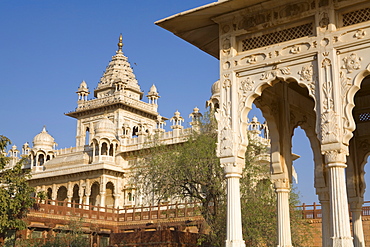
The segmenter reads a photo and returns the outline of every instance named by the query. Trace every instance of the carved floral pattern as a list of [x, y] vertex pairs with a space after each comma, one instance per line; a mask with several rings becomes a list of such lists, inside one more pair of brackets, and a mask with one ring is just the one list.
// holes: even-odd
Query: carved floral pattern
[[342, 70], [340, 73], [341, 86], [342, 90], [341, 96], [342, 94], [342, 102], [345, 103], [345, 98], [348, 91], [352, 84], [351, 81], [352, 78], [346, 76], [344, 72]]
[[354, 36], [355, 38], [360, 39], [364, 38], [366, 35], [367, 34], [365, 30], [361, 29], [359, 29], [355, 32]]
[[240, 87], [240, 91], [241, 89], [243, 93], [248, 92], [246, 91], [251, 91], [255, 83], [255, 81], [252, 81], [250, 77], [247, 77], [245, 80], [241, 81]]
[[321, 118], [321, 128], [322, 142], [325, 143], [336, 142], [337, 140], [339, 129], [337, 123], [337, 115], [334, 111], [324, 112]]
[[352, 70], [359, 70], [361, 67], [361, 63], [359, 62], [363, 59], [357, 55], [358, 54], [353, 53], [348, 56], [343, 58], [344, 64], [341, 68], [343, 69], [347, 69], [347, 73], [350, 73], [354, 71]]
[[346, 151], [341, 149], [339, 150], [329, 150], [324, 152], [324, 153], [326, 160], [327, 163], [341, 163], [345, 164], [346, 162]]
[[229, 55], [231, 50], [231, 43], [229, 38], [225, 38], [222, 43], [222, 50], [224, 54], [225, 55]]
[[301, 52], [301, 46], [299, 45], [294, 45], [292, 48], [291, 46], [290, 53], [295, 54], [297, 54]]
[[291, 74], [290, 69], [289, 67], [279, 68], [274, 67], [272, 70], [264, 72], [261, 77], [260, 80], [267, 80], [273, 78], [275, 78], [280, 75], [287, 75]]
[[312, 81], [313, 71], [313, 67], [310, 63], [310, 65], [306, 65], [302, 67], [301, 71], [298, 72], [298, 73], [300, 76], [300, 80]]

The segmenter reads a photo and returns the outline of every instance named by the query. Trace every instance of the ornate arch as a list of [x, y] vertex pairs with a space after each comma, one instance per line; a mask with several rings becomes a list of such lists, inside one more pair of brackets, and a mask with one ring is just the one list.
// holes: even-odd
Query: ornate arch
[[354, 78], [351, 86], [348, 85], [351, 80], [351, 78], [347, 77], [342, 73], [341, 72], [342, 82], [342, 88], [346, 86], [348, 90], [345, 94], [346, 102], [344, 110], [346, 121], [344, 125], [344, 132], [345, 130], [344, 139], [344, 143], [348, 144], [353, 135], [353, 133], [352, 133], [356, 128], [356, 124], [354, 118], [352, 114], [352, 111], [355, 106], [354, 102], [356, 93], [360, 90], [361, 86], [362, 83], [365, 78], [370, 75], [370, 63], [366, 68], [366, 69], [359, 72]]
[[[314, 104], [312, 109], [315, 114], [317, 106], [315, 95], [315, 82], [313, 81], [305, 82], [289, 74], [290, 70], [286, 69], [276, 69], [277, 71], [272, 71], [266, 72], [261, 76], [265, 79], [257, 84], [249, 80], [249, 86], [241, 86], [243, 97], [239, 96], [241, 100], [240, 121], [240, 132], [245, 134], [248, 126], [248, 114], [252, 107], [252, 105], [258, 97], [262, 95], [265, 89], [270, 88], [280, 82], [283, 82], [289, 84], [293, 82], [302, 88], [307, 89], [308, 97], [312, 99]], [[278, 128], [275, 122], [273, 110], [268, 106], [262, 106], [260, 103], [260, 107], [267, 122], [269, 130], [270, 130], [271, 146], [275, 146], [278, 150], [271, 150], [271, 159], [272, 169], [278, 173], [282, 173], [284, 169], [280, 166], [280, 157], [278, 145], [274, 145], [280, 143], [280, 138], [278, 132]], [[248, 146], [248, 141], [246, 137], [242, 135], [242, 146]], [[312, 77], [312, 65], [309, 63], [310, 73], [310, 77]], [[291, 130], [291, 135], [293, 135], [294, 127]], [[273, 101], [269, 104], [273, 105]]]

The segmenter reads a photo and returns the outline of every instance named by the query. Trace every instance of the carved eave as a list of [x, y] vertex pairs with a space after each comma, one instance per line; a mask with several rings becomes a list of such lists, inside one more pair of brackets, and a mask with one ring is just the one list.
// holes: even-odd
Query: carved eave
[[[64, 114], [66, 115], [75, 118], [80, 118], [80, 117], [93, 114], [98, 113], [115, 110], [118, 109], [122, 109], [133, 113], [141, 116], [155, 120], [156, 120], [158, 115], [159, 115], [158, 112], [146, 110], [141, 109], [134, 106], [130, 106], [122, 103], [111, 103], [113, 104], [109, 104], [97, 107], [79, 110], [74, 111], [66, 113]], [[164, 120], [168, 120], [168, 118], [163, 118]]]
[[[94, 113], [109, 111], [109, 110], [122, 109], [151, 119], [156, 120], [158, 115], [159, 115], [155, 108], [152, 105], [139, 100], [133, 99], [132, 98], [120, 95], [121, 96], [115, 96], [107, 97], [85, 101], [80, 101], [75, 111], [69, 112], [64, 114], [74, 118], [79, 118], [79, 117]], [[168, 120], [166, 117], [164, 120]]]
[[255, 0], [241, 1], [229, 0], [227, 1], [217, 2], [209, 4], [174, 15], [155, 22], [155, 24], [173, 33], [177, 36], [194, 45], [200, 49], [213, 56], [219, 59], [219, 25], [212, 20], [216, 17], [258, 4], [269, 2], [265, 0]]
[[73, 169], [69, 169], [68, 173], [61, 174], [53, 172], [47, 173], [44, 172], [42, 173], [33, 174], [32, 178], [29, 181], [32, 187], [41, 184], [48, 184], [51, 182], [55, 183], [55, 181], [77, 181], [81, 179], [82, 178], [91, 178], [98, 177], [104, 174], [105, 175], [110, 175], [116, 177], [121, 177], [121, 178], [125, 177], [125, 173], [128, 172], [123, 170], [121, 171], [114, 170], [98, 167], [95, 169], [90, 166], [89, 165], [90, 169], [89, 170], [73, 172], [75, 171]]

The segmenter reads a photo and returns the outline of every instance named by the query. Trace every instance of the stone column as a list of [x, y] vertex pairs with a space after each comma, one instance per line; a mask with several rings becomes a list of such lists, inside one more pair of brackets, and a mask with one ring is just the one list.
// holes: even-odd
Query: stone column
[[346, 187], [345, 176], [346, 160], [346, 156], [343, 150], [331, 150], [325, 152], [325, 157], [329, 175], [329, 184], [330, 206], [330, 211], [331, 215], [330, 220], [332, 232], [331, 233], [331, 246], [336, 247], [353, 247], [353, 245], [350, 228], [349, 212], [348, 207]]
[[[106, 194], [106, 179], [103, 175], [103, 177], [101, 177], [100, 186], [100, 205], [101, 207], [105, 207], [106, 203], [105, 204]], [[103, 212], [103, 209], [102, 210]]]
[[85, 203], [85, 206], [86, 204], [85, 209], [89, 209], [89, 205], [88, 207], [89, 203], [90, 205], [89, 198], [91, 194], [91, 187], [90, 180], [88, 179], [86, 179], [85, 197], [84, 205]]
[[278, 243], [277, 247], [292, 247], [291, 238], [290, 218], [289, 205], [289, 196], [290, 188], [289, 179], [279, 179], [275, 181], [275, 189], [277, 196], [277, 223]]
[[54, 201], [50, 203], [52, 204], [50, 205], [55, 205], [55, 201], [57, 197], [57, 188], [56, 184], [53, 184], [52, 187], [52, 192], [51, 199]]
[[354, 241], [354, 247], [365, 247], [365, 243], [364, 236], [362, 220], [362, 210], [363, 200], [358, 200], [360, 201], [352, 201], [350, 204], [350, 208], [352, 216], [352, 224]]
[[328, 192], [320, 191], [321, 192], [317, 192], [321, 206], [322, 222], [322, 245], [323, 247], [327, 247], [331, 246], [330, 243], [330, 236], [332, 236], [330, 225], [330, 207], [329, 194]]
[[120, 196], [122, 195], [118, 194], [114, 194], [113, 197], [114, 195], [114, 208], [117, 208], [115, 209], [119, 208]]
[[68, 182], [67, 189], [67, 199], [68, 201], [67, 206], [70, 207], [72, 206], [72, 203], [73, 191], [72, 183], [70, 182]]
[[225, 246], [228, 247], [245, 247], [245, 243], [243, 239], [242, 232], [241, 206], [240, 199], [240, 180], [242, 172], [243, 165], [235, 162], [223, 163], [221, 158], [221, 163], [224, 168], [225, 175], [227, 186], [227, 232]]

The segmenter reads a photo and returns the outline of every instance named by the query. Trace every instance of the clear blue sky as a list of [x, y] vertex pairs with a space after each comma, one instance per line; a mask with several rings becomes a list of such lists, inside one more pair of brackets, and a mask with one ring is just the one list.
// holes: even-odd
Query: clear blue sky
[[[76, 121], [62, 114], [75, 109], [77, 100], [76, 90], [82, 80], [86, 80], [91, 92], [95, 88], [111, 58], [115, 54], [119, 33], [123, 34], [123, 52], [129, 59], [142, 89], [146, 94], [153, 83], [157, 86], [161, 97], [159, 101], [159, 114], [170, 118], [177, 109], [185, 119], [196, 105], [204, 112], [205, 101], [209, 99], [211, 85], [219, 78], [218, 60], [154, 24], [158, 20], [183, 11], [212, 2], [211, 0], [148, 0], [136, 1], [114, 0], [103, 1], [91, 0], [65, 0], [61, 1], [49, 0], [1, 0], [0, 5], [0, 84], [1, 88], [0, 133], [10, 138], [19, 148], [27, 141], [31, 143], [34, 136], [39, 133], [44, 125], [59, 145], [59, 148], [74, 146]], [[313, 170], [312, 157], [308, 142], [300, 131], [294, 138], [299, 145], [293, 148], [294, 152], [302, 156], [295, 164], [299, 177], [298, 190], [302, 193], [301, 201], [310, 204], [317, 200], [313, 188]], [[260, 116], [257, 112], [250, 114]]]

